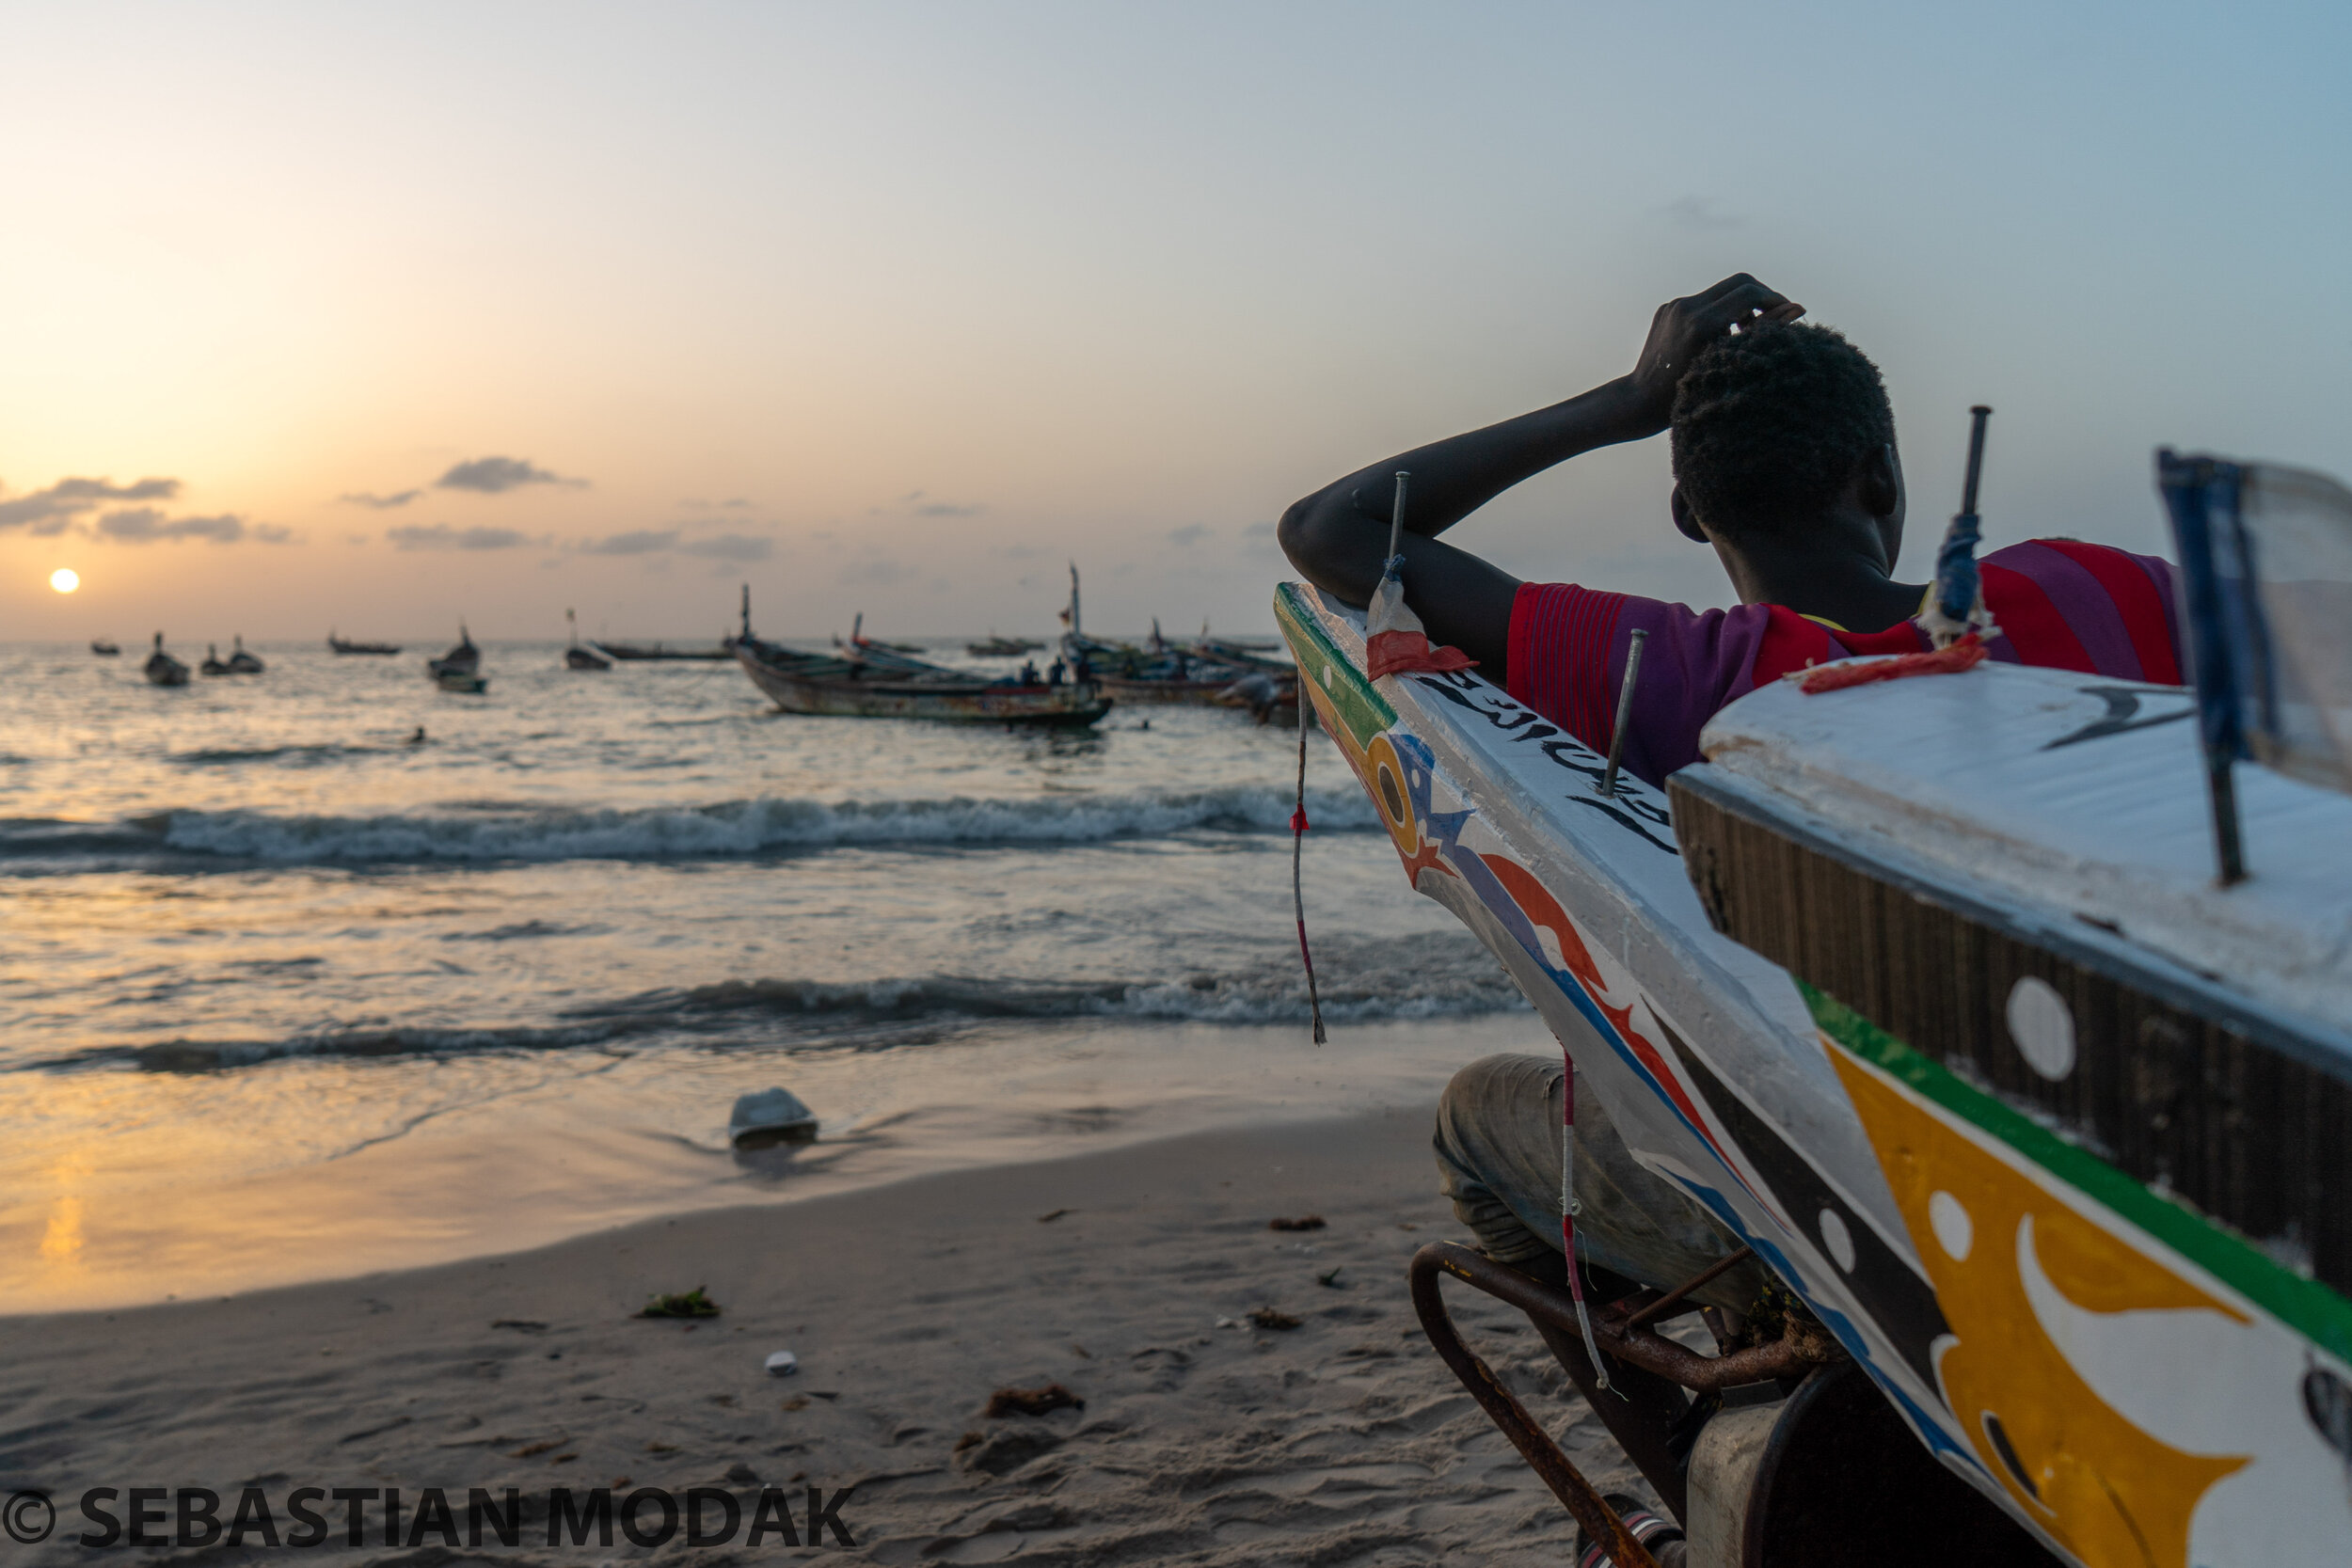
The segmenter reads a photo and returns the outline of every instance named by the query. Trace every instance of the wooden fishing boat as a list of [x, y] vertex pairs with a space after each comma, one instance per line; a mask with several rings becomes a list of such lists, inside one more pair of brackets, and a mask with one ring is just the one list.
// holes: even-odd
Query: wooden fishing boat
[[120, 656], [120, 647], [110, 640], [102, 638], [91, 641], [90, 651], [96, 656], [109, 657]]
[[731, 649], [724, 643], [704, 647], [672, 648], [661, 642], [644, 645], [600, 641], [596, 646], [613, 659], [628, 662], [653, 661], [719, 661], [733, 657]]
[[240, 634], [233, 639], [232, 653], [226, 662], [229, 674], [259, 674], [264, 673], [266, 665], [259, 657], [244, 649]]
[[479, 648], [471, 641], [469, 629], [461, 623], [461, 641], [439, 658], [428, 659], [428, 673], [440, 690], [461, 694], [480, 694], [486, 691], [487, 677], [480, 672], [481, 655]]
[[163, 644], [163, 634], [159, 631], [154, 636], [152, 650], [144, 666], [144, 676], [151, 684], [161, 687], [185, 687], [191, 677], [188, 666], [165, 650]]
[[596, 645], [581, 643], [578, 637], [575, 611], [567, 607], [566, 615], [569, 642], [564, 655], [566, 668], [577, 671], [610, 671], [614, 661]]
[[1044, 642], [1019, 638], [1009, 638], [997, 635], [992, 632], [987, 639], [967, 644], [966, 653], [974, 657], [1017, 657], [1045, 648]]
[[1084, 725], [1097, 722], [1109, 712], [1113, 701], [1089, 683], [1019, 685], [981, 681], [962, 673], [922, 664], [903, 655], [893, 655], [891, 664], [879, 663], [853, 650], [834, 656], [800, 652], [747, 636], [735, 641], [732, 650], [750, 679], [784, 711], [803, 714], [1015, 724]]
[[342, 640], [331, 630], [326, 643], [333, 654], [346, 656], [396, 656], [401, 650], [400, 645]]
[[208, 643], [207, 654], [199, 668], [200, 673], [209, 677], [225, 676], [232, 673], [230, 665], [217, 656], [216, 644]]
[[[2194, 703], [2181, 690], [2005, 665], [1810, 696], [1781, 683], [1724, 708], [1669, 795], [1628, 776], [1603, 794], [1607, 761], [1470, 672], [1365, 679], [1362, 616], [1294, 584], [1275, 606], [1317, 711], [1381, 816], [1415, 889], [1451, 909], [1496, 954], [1565, 1046], [1641, 1162], [1702, 1204], [1776, 1274], [1835, 1348], [1818, 1367], [1772, 1360], [1776, 1387], [1732, 1356], [1672, 1359], [1636, 1312], [1595, 1324], [1611, 1356], [1722, 1399], [1687, 1459], [1689, 1563], [1945, 1560], [1941, 1537], [2016, 1539], [2087, 1568], [2341, 1563], [2352, 1536], [2352, 800], [2256, 769], [2238, 799], [2261, 872], [2227, 892], [2212, 885]], [[1416, 1302], [1442, 1353], [1572, 1509], [1591, 1492], [1507, 1392], [1480, 1386], [1436, 1294], [1440, 1275], [1472, 1281], [1573, 1335], [1560, 1302], [1464, 1249], [1436, 1245], [1415, 1263]], [[1826, 1517], [1873, 1555], [1781, 1554]], [[1787, 1456], [1834, 1452], [1833, 1486]]]

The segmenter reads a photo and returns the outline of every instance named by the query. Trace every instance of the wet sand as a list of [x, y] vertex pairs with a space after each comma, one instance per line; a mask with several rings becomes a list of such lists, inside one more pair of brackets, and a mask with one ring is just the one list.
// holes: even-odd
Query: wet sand
[[[1458, 1229], [1435, 1190], [1425, 1108], [1186, 1136], [1041, 1163], [938, 1175], [803, 1202], [660, 1219], [531, 1252], [214, 1301], [0, 1321], [0, 1493], [37, 1487], [57, 1497], [57, 1533], [11, 1562], [87, 1561], [78, 1498], [90, 1486], [210, 1487], [229, 1497], [258, 1485], [277, 1507], [294, 1487], [401, 1488], [411, 1512], [423, 1489], [518, 1488], [526, 1497], [521, 1545], [383, 1544], [373, 1507], [366, 1547], [347, 1548], [336, 1503], [330, 1547], [293, 1554], [256, 1545], [143, 1549], [149, 1560], [737, 1561], [802, 1556], [897, 1564], [1017, 1560], [1043, 1563], [1559, 1563], [1574, 1527], [1425, 1346], [1406, 1298], [1402, 1271], [1413, 1248]], [[763, 1488], [853, 1490], [837, 1513], [855, 1546], [712, 1545], [548, 1547], [538, 1497], [552, 1486], [685, 1489], [722, 1488], [752, 1515]], [[1457, 1291], [1465, 1330], [1597, 1482], [1630, 1487], [1633, 1477], [1522, 1320]], [[1086, 1402], [1040, 1417], [982, 1415], [993, 1389], [1057, 1383]], [[702, 1286], [724, 1313], [692, 1323], [632, 1319], [650, 1294]], [[1316, 1232], [1271, 1232], [1268, 1219], [1311, 1213], [1329, 1222]], [[800, 1357], [797, 1375], [770, 1377], [762, 1360], [787, 1347]], [[1247, 1315], [1263, 1307], [1298, 1320], [1295, 1329], [1261, 1329]]]

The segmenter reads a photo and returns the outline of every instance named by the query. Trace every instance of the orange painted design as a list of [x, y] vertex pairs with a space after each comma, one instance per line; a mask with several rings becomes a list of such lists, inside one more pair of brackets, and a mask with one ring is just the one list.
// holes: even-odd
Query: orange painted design
[[2250, 1456], [2186, 1453], [2134, 1424], [2101, 1399], [2044, 1330], [2028, 1295], [2021, 1254], [2028, 1253], [2050, 1286], [2083, 1313], [2204, 1309], [2244, 1323], [2245, 1317], [2085, 1217], [2016, 1163], [1990, 1150], [1943, 1113], [1830, 1042], [1827, 1050], [1869, 1137], [1952, 1334], [1935, 1348], [1943, 1395], [1985, 1469], [2090, 1568], [2185, 1568], [2190, 1518], [2206, 1490], [2250, 1461]]
[[1488, 854], [1481, 858], [1533, 924], [1554, 932], [1565, 964], [1654, 1079], [1694, 1128], [1723, 1153], [1705, 1119], [1656, 1046], [1630, 1026], [1632, 1007], [1613, 1007], [1601, 998], [1605, 985], [1594, 960], [1565, 910], [1530, 871], [1503, 856]]

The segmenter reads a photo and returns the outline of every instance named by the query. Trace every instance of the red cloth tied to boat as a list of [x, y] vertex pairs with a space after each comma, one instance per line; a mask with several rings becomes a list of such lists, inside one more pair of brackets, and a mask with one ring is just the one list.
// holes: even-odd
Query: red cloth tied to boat
[[1472, 668], [1476, 662], [1456, 647], [1433, 646], [1420, 619], [1405, 605], [1401, 582], [1392, 578], [1384, 579], [1375, 592], [1367, 612], [1366, 668], [1368, 677], [1375, 680], [1390, 675], [1415, 673], [1448, 673]]
[[1367, 674], [1375, 680], [1392, 674], [1424, 672], [1446, 673], [1471, 668], [1477, 662], [1458, 649], [1451, 646], [1434, 647], [1425, 633], [1418, 629], [1384, 631], [1367, 639]]
[[1971, 632], [1943, 649], [1907, 654], [1879, 659], [1851, 661], [1818, 667], [1804, 673], [1799, 689], [1809, 695], [1882, 681], [1922, 675], [1961, 673], [1981, 662], [1989, 656], [1989, 649], [1976, 632]]

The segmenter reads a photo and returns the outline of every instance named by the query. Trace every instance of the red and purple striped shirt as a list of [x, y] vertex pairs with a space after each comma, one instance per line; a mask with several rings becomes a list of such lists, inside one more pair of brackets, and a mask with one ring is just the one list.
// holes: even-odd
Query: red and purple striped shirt
[[[1694, 611], [1684, 606], [1566, 584], [1523, 583], [1517, 594], [1510, 630], [1508, 683], [1511, 695], [1597, 751], [1606, 751], [1631, 630], [1648, 630], [1624, 753], [1625, 768], [1653, 784], [1699, 758], [1699, 732], [1717, 710], [1760, 685], [1811, 664], [1852, 656], [1912, 653], [1932, 645], [1915, 620], [1874, 634], [1838, 630], [1779, 605], [1742, 605], [1727, 610]], [[2007, 546], [1979, 559], [1984, 601], [2001, 633], [1988, 644], [1993, 659], [2168, 685], [2183, 683], [2172, 566], [2160, 559], [2067, 539], [2042, 539]]]

